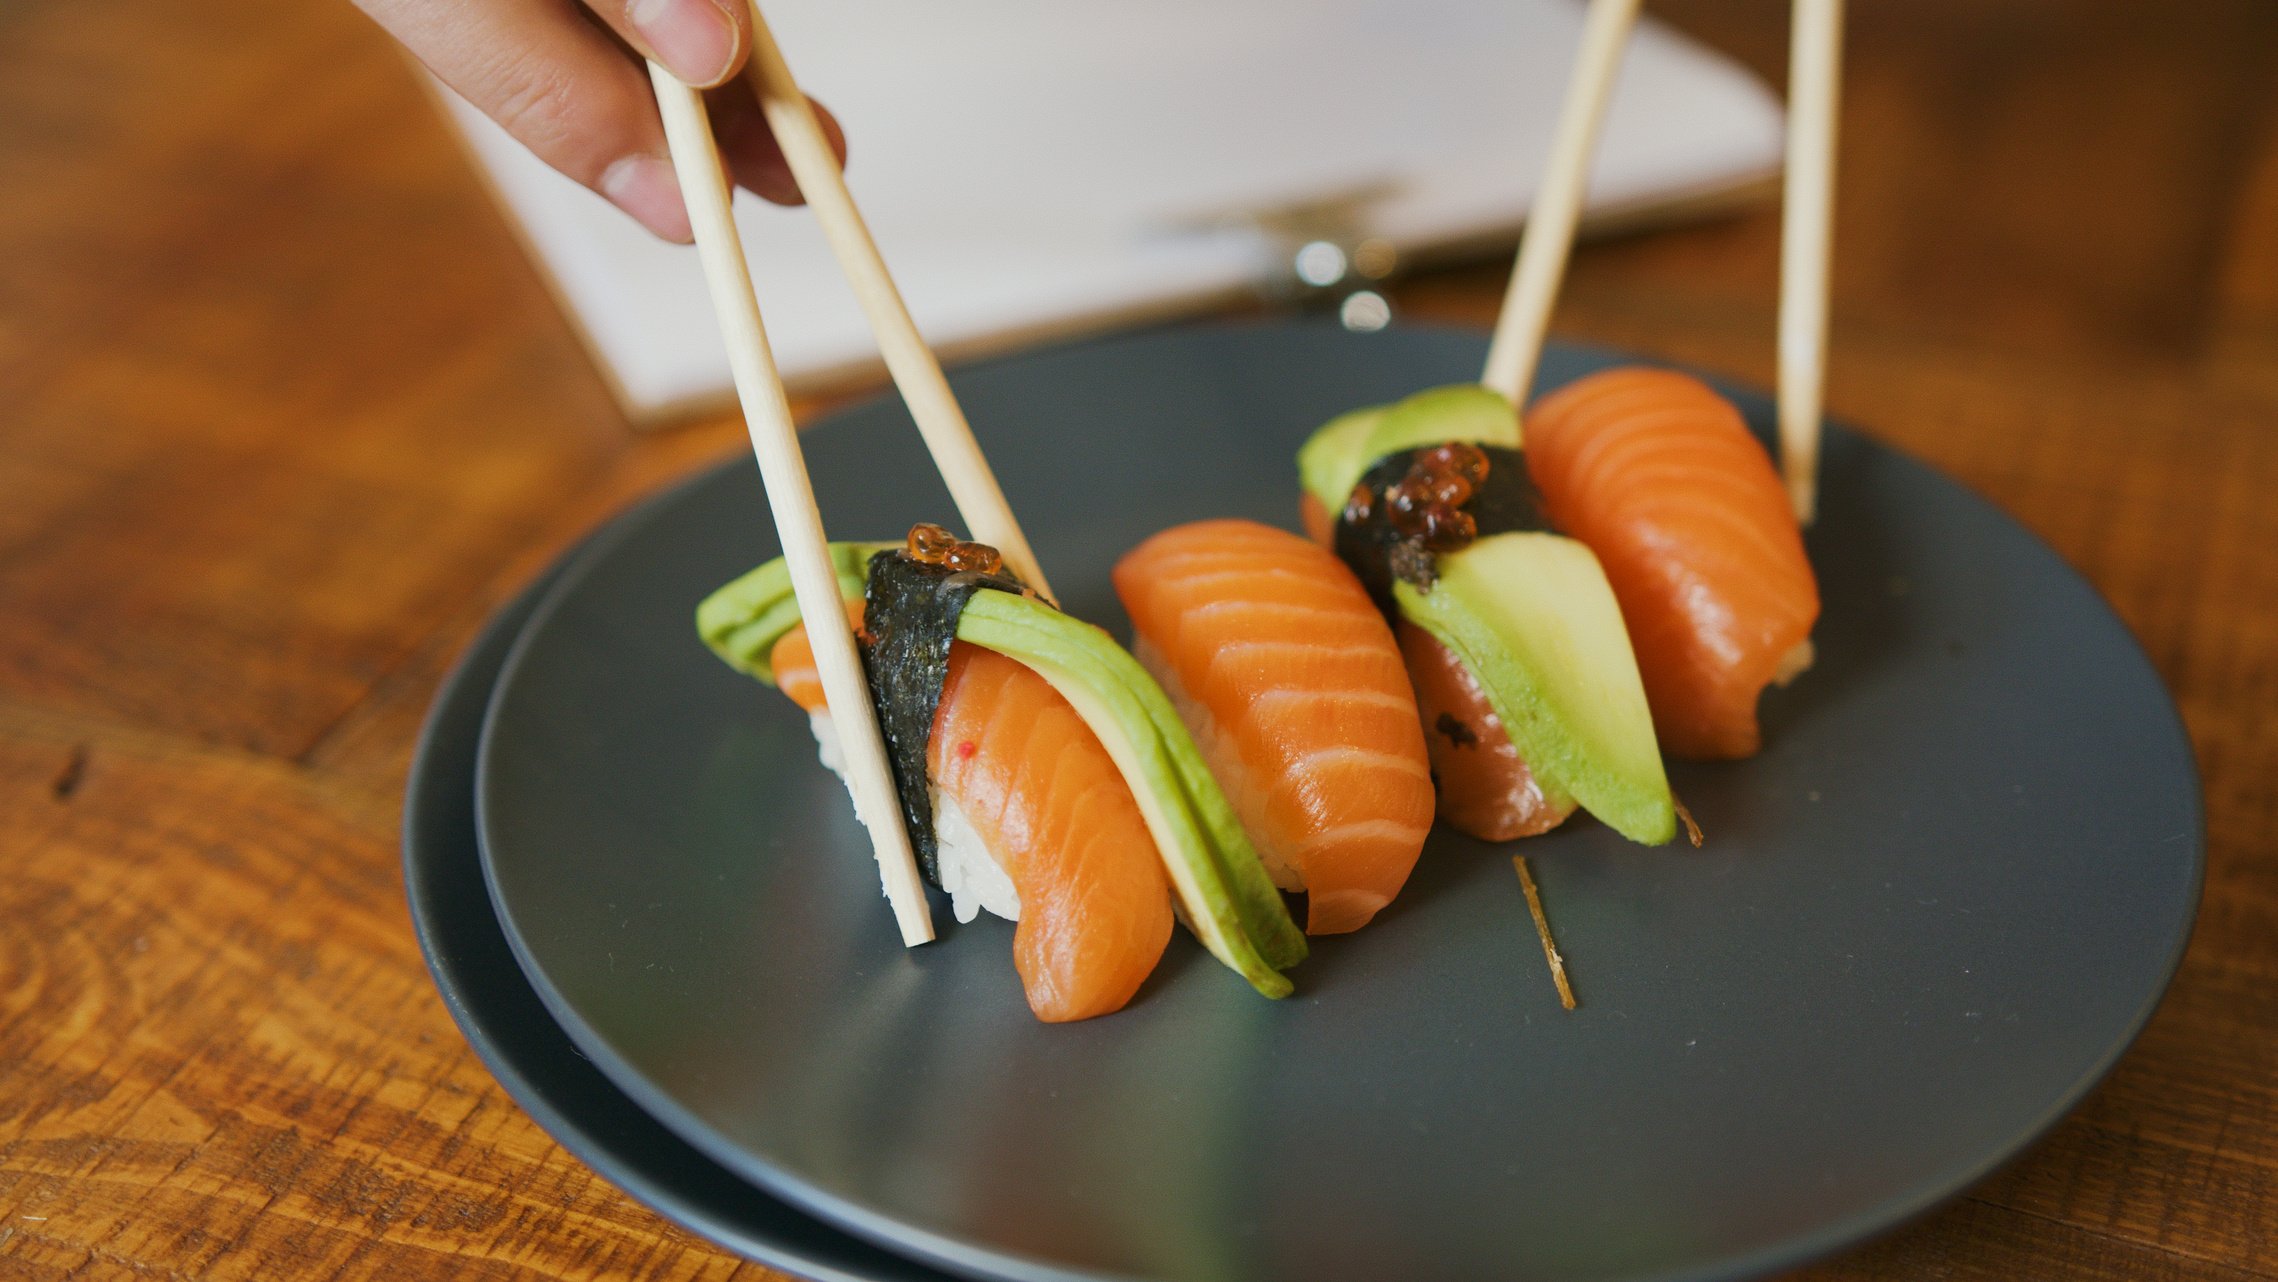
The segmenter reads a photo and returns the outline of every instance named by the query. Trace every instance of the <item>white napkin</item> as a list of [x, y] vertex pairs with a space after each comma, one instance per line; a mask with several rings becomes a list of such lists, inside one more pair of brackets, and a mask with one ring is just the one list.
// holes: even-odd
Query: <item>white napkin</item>
[[[1568, 0], [770, 0], [768, 16], [802, 85], [839, 115], [851, 140], [849, 181], [925, 335], [946, 350], [1201, 305], [1289, 271], [1265, 236], [1229, 216], [1378, 189], [1362, 229], [1407, 251], [1514, 234], [1535, 188], [1581, 30], [1581, 6]], [[729, 375], [693, 250], [658, 243], [603, 202], [547, 169], [447, 91], [443, 100], [632, 418], [646, 422], [729, 396]], [[1745, 71], [1647, 19], [1629, 43], [1589, 192], [1592, 211], [1680, 203], [1766, 178], [1779, 166], [1782, 112], [1772, 93]], [[744, 196], [738, 214], [776, 355], [788, 379], [815, 381], [874, 361], [869, 332], [811, 217]]]

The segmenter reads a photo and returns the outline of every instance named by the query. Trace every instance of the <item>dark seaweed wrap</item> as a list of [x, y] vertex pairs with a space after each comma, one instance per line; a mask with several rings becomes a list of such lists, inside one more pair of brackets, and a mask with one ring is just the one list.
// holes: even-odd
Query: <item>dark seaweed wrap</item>
[[926, 756], [931, 731], [946, 680], [950, 650], [966, 601], [983, 588], [1029, 595], [1028, 587], [1011, 574], [952, 570], [942, 564], [919, 561], [896, 549], [872, 557], [866, 589], [862, 657], [909, 834], [926, 880], [939, 887], [938, 849], [928, 788]]
[[[1364, 519], [1353, 521], [1351, 507], [1336, 516], [1333, 550], [1351, 567], [1388, 619], [1399, 618], [1391, 587], [1401, 579], [1428, 591], [1437, 580], [1436, 556], [1417, 538], [1394, 527], [1384, 495], [1408, 474], [1417, 456], [1434, 446], [1421, 446], [1388, 454], [1371, 465], [1358, 483], [1376, 497]], [[1490, 463], [1485, 481], [1459, 509], [1474, 518], [1477, 539], [1513, 531], [1544, 532], [1551, 530], [1540, 494], [1529, 476], [1522, 451], [1499, 446], [1478, 445]]]

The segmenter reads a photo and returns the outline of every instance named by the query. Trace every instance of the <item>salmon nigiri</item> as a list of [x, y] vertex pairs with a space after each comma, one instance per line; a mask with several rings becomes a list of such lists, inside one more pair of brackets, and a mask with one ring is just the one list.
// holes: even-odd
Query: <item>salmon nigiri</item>
[[1544, 787], [1520, 755], [1476, 675], [1450, 650], [1426, 630], [1404, 619], [1397, 624], [1399, 645], [1413, 683], [1438, 787], [1440, 816], [1459, 831], [1491, 842], [1547, 833], [1568, 818], [1578, 806], [1574, 798]]
[[1297, 453], [1306, 525], [1355, 575], [1399, 633], [1440, 789], [1440, 814], [1461, 831], [1493, 841], [1546, 832], [1580, 808], [1636, 842], [1657, 846], [1674, 836], [1677, 816], [1620, 606], [1597, 558], [1585, 544], [1554, 531], [1524, 460], [1519, 419], [1509, 400], [1475, 383], [1428, 389], [1394, 403], [1351, 411], [1316, 429]]
[[[959, 920], [970, 921], [984, 908], [1020, 923], [1015, 935], [1026, 996], [1039, 1017], [1057, 1021], [1108, 1013], [1127, 1001], [1160, 957], [1172, 919], [1184, 924], [1203, 948], [1269, 999], [1295, 991], [1287, 972], [1308, 953], [1303, 933], [1163, 689], [1107, 631], [1061, 611], [1005, 569], [998, 550], [921, 522], [899, 543], [832, 543], [824, 551], [841, 599], [855, 634], [897, 804], [920, 877], [949, 895]], [[728, 667], [784, 692], [808, 711], [824, 763], [843, 774], [834, 722], [814, 663], [788, 564], [778, 557], [719, 587], [696, 606], [696, 632]]]
[[[1402, 618], [1393, 625], [1414, 689], [1439, 798], [1438, 814], [1457, 830], [1486, 841], [1504, 841], [1548, 832], [1568, 818], [1577, 806], [1572, 798], [1544, 788], [1518, 752], [1478, 677], [1454, 653], [1423, 628]], [[1336, 521], [1311, 491], [1301, 494], [1300, 518], [1310, 538], [1324, 548], [1336, 549]]]
[[1434, 814], [1433, 784], [1415, 699], [1393, 633], [1359, 581], [1333, 554], [1297, 536], [1246, 520], [1215, 520], [1180, 526], [1149, 539], [1117, 563], [1113, 581], [1138, 633], [1134, 652], [1169, 694], [1277, 883], [1307, 893], [1309, 934], [1357, 930], [1392, 900], [1414, 867]]
[[1788, 498], [1766, 453], [1732, 405], [1698, 380], [1670, 371], [1626, 367], [1585, 378], [1537, 402], [1525, 420], [1525, 458], [1554, 525], [1588, 545], [1599, 556], [1625, 618], [1659, 739], [1669, 752], [1691, 758], [1740, 758], [1760, 747], [1757, 702], [1767, 684], [1789, 680], [1811, 662], [1809, 636], [1820, 609], [1817, 588]]
[[[1125, 1005], [1156, 966], [1172, 932], [1171, 888], [1138, 804], [1106, 749], [1070, 704], [1041, 675], [1009, 657], [960, 641], [954, 642], [927, 752], [943, 883], [968, 921], [979, 906], [1015, 920], [1014, 959], [1031, 1011], [1046, 1022], [1073, 1021], [1111, 1013]], [[827, 709], [803, 624], [776, 642], [770, 661], [780, 688], [816, 718], [828, 761]], [[861, 602], [849, 606], [859, 621]]]

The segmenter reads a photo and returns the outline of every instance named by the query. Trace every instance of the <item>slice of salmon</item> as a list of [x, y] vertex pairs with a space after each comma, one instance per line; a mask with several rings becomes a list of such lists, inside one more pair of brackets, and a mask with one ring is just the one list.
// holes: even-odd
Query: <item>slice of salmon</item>
[[1585, 378], [1539, 401], [1525, 418], [1526, 459], [1553, 522], [1596, 552], [1623, 611], [1661, 743], [1673, 755], [1698, 758], [1745, 758], [1760, 749], [1757, 701], [1767, 683], [1793, 676], [1809, 658], [1808, 639], [1821, 604], [1796, 520], [1770, 459], [1733, 406], [1697, 379], [1669, 371], [1625, 367]]
[[1319, 500], [1311, 492], [1303, 492], [1300, 499], [1300, 517], [1307, 534], [1314, 542], [1333, 551], [1335, 546], [1335, 520]]
[[1121, 1009], [1155, 967], [1171, 935], [1173, 916], [1170, 884], [1140, 809], [1110, 755], [1072, 706], [1033, 670], [1001, 654], [960, 642], [952, 646], [949, 675], [928, 753], [929, 773], [938, 787], [954, 798], [1013, 880], [1022, 909], [1015, 935], [1015, 958], [1032, 1010], [1046, 1022], [1082, 1019]]
[[1399, 642], [1415, 691], [1438, 789], [1440, 817], [1462, 832], [1488, 841], [1504, 841], [1550, 831], [1572, 814], [1577, 804], [1571, 797], [1549, 795], [1520, 756], [1476, 677], [1447, 647], [1422, 628], [1403, 620], [1397, 627]]
[[[770, 652], [769, 662], [779, 690], [805, 711], [812, 713], [824, 711], [827, 705], [820, 676], [814, 660], [811, 642], [803, 623], [795, 626], [775, 643]], [[857, 598], [845, 603], [849, 622], [858, 633], [864, 622], [864, 600]]]
[[[1014, 937], [1014, 961], [1030, 1008], [1044, 1022], [1074, 1021], [1111, 1013], [1125, 1006], [1162, 957], [1174, 923], [1169, 881], [1138, 805], [1106, 749], [1071, 705], [1041, 676], [1015, 660], [964, 642], [956, 642], [928, 747], [928, 782], [954, 802], [1012, 881], [1021, 905]], [[779, 686], [811, 713], [826, 707], [802, 626], [779, 641], [770, 655]]]
[[1138, 632], [1135, 652], [1169, 694], [1278, 884], [1308, 892], [1308, 933], [1338, 933], [1360, 928], [1390, 901], [1409, 877], [1433, 818], [1433, 791], [1415, 699], [1390, 629], [1356, 578], [1333, 554], [1298, 536], [1249, 521], [1217, 520], [1177, 527], [1148, 539], [1115, 566], [1114, 584]]

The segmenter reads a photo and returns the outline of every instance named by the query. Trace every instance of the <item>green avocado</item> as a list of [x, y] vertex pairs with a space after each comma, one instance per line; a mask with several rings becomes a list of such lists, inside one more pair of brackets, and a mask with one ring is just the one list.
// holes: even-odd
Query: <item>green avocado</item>
[[1301, 483], [1304, 491], [1315, 498], [1332, 518], [1343, 509], [1345, 500], [1374, 457], [1362, 458], [1371, 435], [1390, 407], [1379, 406], [1356, 410], [1337, 417], [1314, 432], [1299, 449], [1297, 460]]
[[1074, 707], [1108, 750], [1137, 800], [1164, 861], [1186, 921], [1207, 949], [1270, 997], [1286, 996], [1292, 986], [1278, 971], [1303, 959], [1308, 949], [1250, 841], [1179, 717], [1157, 683], [1107, 632], [1030, 598], [988, 589], [973, 595], [959, 620], [958, 638], [1011, 657], [1042, 675]]
[[1331, 517], [1342, 510], [1353, 488], [1372, 464], [1398, 451], [1452, 440], [1521, 449], [1522, 437], [1518, 415], [1510, 403], [1498, 393], [1469, 382], [1425, 390], [1392, 405], [1367, 408], [1340, 416], [1316, 431], [1298, 451], [1301, 483]]
[[[993, 589], [973, 593], [959, 618], [957, 638], [1002, 653], [1039, 673], [1064, 696], [1106, 747], [1135, 797], [1166, 866], [1183, 918], [1208, 950], [1268, 997], [1287, 996], [1293, 985], [1279, 972], [1306, 956], [1306, 942], [1185, 727], [1157, 683], [1107, 632], [1033, 599]], [[773, 685], [767, 654], [800, 619], [786, 567], [777, 559], [716, 590], [696, 611], [700, 636], [728, 665]], [[898, 543], [831, 544], [841, 591], [850, 600], [863, 595], [871, 556]]]
[[[786, 561], [777, 557], [714, 591], [696, 608], [696, 629], [703, 642], [731, 667], [773, 687], [775, 682], [769, 659], [775, 644], [801, 621]], [[863, 596], [871, 556], [902, 544], [885, 542], [864, 543], [830, 543], [827, 550], [843, 597], [852, 601]]]
[[1438, 559], [1438, 580], [1428, 592], [1401, 581], [1393, 587], [1401, 614], [1439, 639], [1476, 675], [1521, 757], [1547, 791], [1563, 792], [1624, 836], [1644, 844], [1663, 844], [1675, 835], [1675, 811], [1636, 662], [1617, 601], [1593, 552], [1576, 540], [1547, 532], [1512, 532], [1488, 536]]

